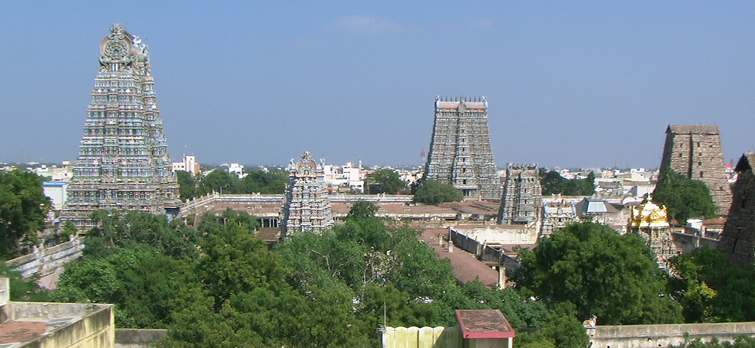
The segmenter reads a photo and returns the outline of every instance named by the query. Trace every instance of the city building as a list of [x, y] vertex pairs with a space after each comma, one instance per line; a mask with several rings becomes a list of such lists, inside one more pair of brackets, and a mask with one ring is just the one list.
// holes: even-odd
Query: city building
[[115, 348], [115, 329], [113, 304], [24, 302], [10, 301], [10, 285], [9, 278], [0, 278], [0, 347], [15, 348]]
[[159, 214], [176, 212], [179, 203], [178, 186], [171, 170], [171, 165], [154, 90], [154, 85], [147, 46], [142, 44], [140, 38], [131, 34], [118, 24], [113, 24], [108, 35], [100, 42], [99, 70], [96, 76], [84, 128], [84, 135], [80, 143], [78, 157], [73, 169], [73, 176], [68, 187], [68, 199], [61, 219], [73, 221], [79, 228], [91, 225], [89, 216], [92, 211], [99, 209], [139, 210]]
[[751, 152], [743, 155], [738, 162], [735, 168], [737, 174], [737, 180], [733, 187], [733, 200], [731, 204], [728, 217], [719, 240], [718, 249], [728, 256], [729, 262], [742, 266], [747, 266], [755, 262], [755, 175], [753, 169], [755, 165], [755, 153]]
[[542, 192], [539, 175], [539, 169], [536, 164], [528, 165], [520, 165], [508, 164], [506, 171], [506, 180], [504, 186], [499, 217], [499, 223], [508, 225], [517, 224], [534, 224], [539, 232], [541, 212], [543, 203], [542, 198]]
[[718, 208], [718, 215], [727, 215], [732, 199], [731, 189], [726, 174], [718, 126], [712, 125], [669, 125], [666, 131], [666, 137], [660, 170], [664, 170], [668, 167], [678, 173], [691, 179], [703, 181], [708, 187]]
[[281, 230], [281, 238], [285, 238], [286, 235], [303, 231], [308, 231], [319, 233], [333, 226], [333, 218], [327, 189], [324, 184], [324, 175], [322, 167], [322, 163], [318, 165], [307, 150], [295, 164], [292, 158], [289, 168], [289, 183], [285, 193], [285, 199], [280, 226]]
[[200, 173], [200, 164], [196, 162], [196, 157], [193, 155], [183, 155], [181, 162], [172, 162], [172, 169], [175, 173], [175, 171], [185, 171], [193, 175]]
[[424, 173], [424, 179], [431, 179], [453, 185], [462, 192], [464, 197], [468, 197], [489, 200], [500, 200], [502, 193], [502, 188], [493, 155], [488, 126], [487, 101], [485, 97], [475, 98], [446, 98], [436, 97], [435, 104], [435, 118], [431, 142]]
[[43, 191], [46, 196], [51, 200], [53, 210], [59, 210], [63, 209], [67, 199], [67, 189], [68, 183], [63, 181], [44, 181], [43, 184]]

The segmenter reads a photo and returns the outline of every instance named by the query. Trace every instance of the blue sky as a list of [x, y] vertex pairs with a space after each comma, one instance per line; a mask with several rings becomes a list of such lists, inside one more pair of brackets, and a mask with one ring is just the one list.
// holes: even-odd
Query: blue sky
[[75, 160], [98, 63], [98, 44], [113, 23], [119, 23], [149, 46], [158, 100], [171, 155], [175, 159], [188, 152], [204, 163], [284, 164], [306, 150], [335, 164], [362, 159], [365, 164], [421, 164], [420, 151], [428, 149], [433, 123], [434, 96], [488, 96], [491, 139], [497, 164], [535, 162], [543, 166], [585, 167], [589, 166], [658, 167], [667, 124], [714, 124], [720, 127], [725, 160], [737, 159], [743, 152], [754, 151], [755, 75], [755, 2], [651, 1], [516, 1], [443, 2], [439, 1], [332, 1], [218, 2], [0, 1], [0, 105], [0, 161], [52, 161]]

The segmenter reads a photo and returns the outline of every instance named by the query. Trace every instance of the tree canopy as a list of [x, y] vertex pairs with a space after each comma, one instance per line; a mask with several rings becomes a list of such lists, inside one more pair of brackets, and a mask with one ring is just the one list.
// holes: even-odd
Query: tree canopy
[[714, 217], [717, 209], [709, 189], [705, 183], [701, 181], [690, 179], [683, 175], [677, 173], [669, 167], [666, 167], [661, 170], [656, 188], [653, 193], [653, 199], [656, 204], [665, 205], [668, 210], [669, 217], [683, 223], [690, 218], [707, 218]]
[[367, 180], [370, 184], [376, 184], [374, 185], [370, 185], [370, 193], [375, 194], [379, 193], [396, 194], [398, 193], [406, 187], [406, 183], [400, 179], [399, 174], [396, 170], [389, 168], [381, 168], [368, 175]]
[[570, 180], [562, 177], [560, 173], [556, 171], [540, 171], [540, 178], [543, 195], [559, 194], [572, 196], [577, 195], [592, 196], [595, 192], [595, 188], [594, 184], [595, 176], [591, 171], [585, 179], [572, 179]]
[[254, 168], [247, 170], [246, 175], [241, 179], [235, 174], [229, 172], [221, 168], [217, 168], [208, 173], [204, 176], [200, 175], [192, 176], [189, 172], [177, 171], [177, 180], [179, 184], [179, 193], [182, 200], [185, 200], [215, 192], [227, 194], [247, 194], [251, 193], [274, 194], [279, 194], [284, 193], [289, 177], [288, 171], [281, 169], [266, 169]]
[[601, 324], [619, 325], [681, 322], [681, 309], [666, 293], [666, 277], [655, 262], [654, 257], [640, 236], [632, 233], [620, 235], [607, 226], [590, 222], [572, 224], [563, 229], [555, 231], [550, 237], [540, 239], [539, 244], [533, 251], [523, 250], [520, 255], [522, 264], [515, 276], [517, 285], [531, 289], [538, 298], [549, 303], [567, 302], [573, 304], [580, 320], [585, 320], [596, 314]]
[[445, 184], [435, 180], [429, 179], [421, 182], [421, 183], [415, 192], [414, 191], [413, 201], [417, 203], [421, 203], [433, 205], [437, 205], [444, 202], [462, 201], [463, 197], [460, 191], [450, 184]]
[[20, 255], [20, 248], [23, 243], [36, 244], [37, 240], [37, 234], [44, 226], [45, 219], [51, 204], [49, 198], [44, 195], [41, 178], [34, 173], [15, 170], [10, 172], [0, 171], [0, 259], [9, 259]]

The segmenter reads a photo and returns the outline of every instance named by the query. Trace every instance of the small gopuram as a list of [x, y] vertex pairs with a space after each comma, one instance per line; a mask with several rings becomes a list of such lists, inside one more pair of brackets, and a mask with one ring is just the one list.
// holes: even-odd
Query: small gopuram
[[501, 198], [502, 189], [492, 151], [488, 126], [487, 101], [485, 97], [475, 98], [447, 98], [435, 97], [435, 117], [433, 131], [423, 179], [431, 179], [454, 186], [462, 192], [464, 197], [469, 197], [487, 200], [497, 200]]
[[727, 215], [729, 207], [731, 204], [732, 194], [725, 171], [725, 165], [718, 126], [712, 125], [669, 125], [666, 131], [666, 137], [660, 170], [664, 170], [668, 167], [690, 179], [703, 181], [707, 185], [718, 208], [717, 214], [723, 216]]
[[157, 214], [176, 213], [179, 202], [178, 185], [173, 175], [161, 118], [156, 100], [148, 50], [138, 37], [131, 34], [118, 24], [113, 24], [109, 33], [99, 44], [99, 70], [95, 78], [86, 120], [72, 179], [68, 188], [68, 199], [62, 214], [62, 220], [73, 221], [80, 229], [92, 225], [89, 214], [98, 209], [139, 210]]
[[288, 234], [304, 231], [319, 233], [333, 226], [333, 221], [330, 202], [328, 196], [328, 192], [324, 184], [324, 173], [321, 165], [318, 165], [307, 150], [295, 164], [292, 159], [289, 168], [289, 182], [285, 194], [285, 199], [280, 226], [282, 240]]
[[631, 210], [631, 214], [629, 231], [642, 235], [645, 239], [646, 244], [650, 246], [652, 251], [656, 255], [659, 266], [663, 269], [668, 269], [668, 259], [678, 254], [675, 244], [673, 243], [668, 220], [667, 208], [664, 206], [660, 207], [652, 202], [652, 198], [648, 194], [643, 202]]
[[755, 153], [751, 152], [743, 155], [738, 162], [735, 169], [738, 175], [737, 180], [733, 187], [733, 199], [729, 211], [729, 215], [718, 243], [718, 249], [727, 255], [730, 263], [742, 266], [752, 264], [755, 260], [755, 176], [753, 169], [755, 162]]
[[511, 225], [516, 224], [535, 224], [539, 229], [542, 206], [542, 191], [539, 176], [539, 170], [537, 164], [518, 165], [512, 164], [507, 164], [506, 175], [498, 222], [501, 224]]

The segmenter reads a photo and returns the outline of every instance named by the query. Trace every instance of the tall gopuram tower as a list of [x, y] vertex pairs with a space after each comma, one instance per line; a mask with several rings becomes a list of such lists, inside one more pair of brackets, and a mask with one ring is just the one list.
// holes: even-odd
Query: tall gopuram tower
[[286, 235], [304, 231], [319, 233], [333, 226], [333, 221], [328, 193], [324, 183], [324, 174], [322, 165], [318, 165], [309, 152], [305, 152], [296, 164], [292, 160], [289, 166], [289, 182], [285, 194], [285, 199], [280, 226], [281, 230], [281, 238], [285, 238]]
[[656, 256], [660, 268], [664, 269], [668, 269], [668, 260], [672, 257], [678, 254], [676, 247], [672, 239], [666, 206], [661, 207], [652, 202], [652, 198], [647, 196], [642, 203], [631, 210], [630, 224], [629, 230], [642, 236], [647, 244]]
[[178, 185], [171, 171], [171, 163], [156, 100], [147, 46], [142, 44], [140, 38], [131, 34], [118, 24], [113, 24], [108, 35], [100, 42], [99, 70], [96, 76], [78, 155], [71, 182], [68, 188], [68, 198], [62, 219], [72, 221], [80, 227], [90, 226], [89, 214], [97, 209], [139, 210], [157, 214], [163, 214], [178, 207]]
[[732, 198], [731, 190], [725, 171], [725, 166], [718, 127], [714, 125], [669, 125], [666, 131], [666, 137], [660, 170], [669, 167], [678, 173], [691, 179], [703, 181], [707, 185], [718, 208], [717, 215], [727, 215]]
[[497, 200], [501, 198], [502, 189], [492, 151], [488, 126], [487, 101], [485, 97], [473, 98], [447, 98], [435, 97], [435, 118], [432, 136], [423, 179], [431, 179], [453, 185], [462, 192], [464, 197], [474, 197], [487, 200]]
[[532, 224], [539, 234], [541, 212], [543, 207], [542, 200], [542, 190], [539, 178], [539, 170], [537, 164], [527, 165], [521, 165], [507, 164], [506, 173], [506, 180], [504, 186], [499, 215], [499, 223], [508, 225], [517, 224]]
[[730, 263], [745, 266], [752, 264], [755, 260], [755, 176], [754, 172], [755, 164], [755, 153], [750, 152], [743, 155], [738, 162], [735, 168], [737, 174], [737, 180], [733, 186], [733, 199], [730, 208], [728, 217], [718, 243], [718, 249], [727, 255]]

